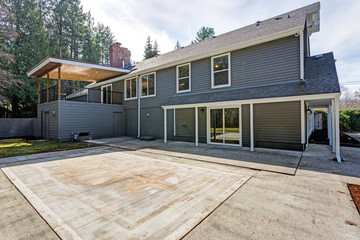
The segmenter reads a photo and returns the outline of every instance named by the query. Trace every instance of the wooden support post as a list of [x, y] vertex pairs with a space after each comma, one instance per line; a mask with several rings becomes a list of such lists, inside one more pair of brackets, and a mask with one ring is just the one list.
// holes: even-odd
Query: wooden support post
[[49, 102], [49, 74], [47, 74], [47, 102]]
[[40, 79], [38, 76], [38, 102], [40, 105], [40, 86], [41, 88], [40, 83]]
[[61, 100], [61, 66], [59, 66], [58, 69], [58, 100]]

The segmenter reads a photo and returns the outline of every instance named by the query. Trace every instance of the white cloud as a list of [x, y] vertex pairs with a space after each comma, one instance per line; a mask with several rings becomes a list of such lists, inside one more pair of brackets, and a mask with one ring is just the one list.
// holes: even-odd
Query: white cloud
[[[262, 20], [312, 3], [315, 0], [281, 1], [275, 0], [271, 1], [267, 0], [252, 1], [248, 0], [229, 0], [225, 1], [213, 0], [202, 1], [192, 0], [177, 1], [173, 0], [154, 0], [150, 1], [132, 0], [123, 1], [115, 0], [82, 0], [83, 7], [86, 11], [90, 10], [95, 21], [99, 21], [110, 27], [114, 33], [117, 40], [132, 51], [132, 60], [138, 61], [142, 60], [145, 42], [148, 35], [153, 40], [157, 39], [161, 53], [173, 50], [177, 39], [183, 45], [187, 45], [193, 40], [198, 29], [203, 26], [214, 27], [217, 35], [254, 23], [258, 20]], [[332, 51], [338, 60], [337, 67], [340, 82], [360, 81], [360, 70], [357, 70], [360, 62], [360, 26], [357, 22], [357, 16], [360, 9], [360, 0], [347, 0], [345, 5], [344, 0], [322, 0], [321, 5], [321, 31], [311, 36], [311, 53], [314, 54]]]

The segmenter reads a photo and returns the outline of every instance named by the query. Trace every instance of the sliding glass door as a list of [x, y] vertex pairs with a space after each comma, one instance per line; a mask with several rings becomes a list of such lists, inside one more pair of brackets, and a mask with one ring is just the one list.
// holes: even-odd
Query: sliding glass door
[[239, 124], [239, 108], [220, 108], [218, 109], [210, 109], [210, 141], [215, 143], [232, 144], [239, 144], [240, 137]]

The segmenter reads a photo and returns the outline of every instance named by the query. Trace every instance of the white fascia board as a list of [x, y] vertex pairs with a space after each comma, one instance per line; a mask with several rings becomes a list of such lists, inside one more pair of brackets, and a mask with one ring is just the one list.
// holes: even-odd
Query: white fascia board
[[234, 106], [239, 106], [239, 104], [261, 103], [280, 102], [295, 101], [299, 101], [303, 100], [305, 101], [309, 100], [328, 99], [333, 99], [341, 95], [340, 93], [330, 93], [328, 94], [320, 94], [310, 95], [294, 96], [286, 97], [270, 98], [254, 99], [240, 100], [226, 101], [218, 102], [200, 103], [192, 104], [176, 105], [162, 106], [163, 109], [174, 109], [183, 108], [204, 107], [215, 107], [220, 105], [224, 105], [224, 104], [229, 107]]
[[43, 67], [50, 62], [54, 62], [55, 63], [73, 65], [75, 66], [88, 67], [102, 70], [106, 70], [124, 73], [128, 73], [132, 70], [122, 69], [116, 68], [108, 66], [104, 66], [96, 64], [87, 63], [74, 61], [62, 59], [54, 58], [48, 58], [32, 69], [26, 74], [29, 76], [31, 75]]
[[97, 87], [101, 85], [133, 77], [137, 75], [140, 75], [166, 68], [175, 66], [189, 62], [195, 61], [201, 59], [214, 56], [240, 49], [252, 46], [282, 38], [297, 34], [300, 34], [299, 29], [300, 26], [294, 28], [278, 33], [277, 33], [263, 37], [257, 38], [244, 42], [226, 47], [210, 52], [192, 57], [186, 58], [156, 67], [142, 70], [138, 72], [130, 73], [127, 75], [118, 77], [102, 82], [95, 84], [90, 87]]

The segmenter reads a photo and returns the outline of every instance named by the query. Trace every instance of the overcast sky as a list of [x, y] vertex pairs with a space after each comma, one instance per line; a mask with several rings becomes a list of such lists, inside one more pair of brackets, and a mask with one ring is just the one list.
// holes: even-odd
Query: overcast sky
[[[161, 54], [173, 50], [177, 40], [183, 45], [188, 45], [195, 37], [196, 33], [200, 27], [205, 26], [213, 27], [217, 35], [254, 23], [258, 21], [284, 13], [315, 2], [311, 0], [294, 0], [290, 1], [278, 0], [259, 0], [255, 1], [247, 0], [206, 0], [200, 1], [192, 0], [102, 0], [81, 0], [85, 11], [90, 10], [96, 22], [100, 21], [111, 28], [117, 41], [132, 52], [132, 60], [139, 61], [143, 60], [143, 52], [146, 39], [148, 35], [153, 40], [157, 40]], [[320, 32], [314, 33], [311, 37], [311, 55], [333, 51], [335, 56], [340, 83], [353, 90], [360, 88], [360, 26], [358, 19], [360, 12], [360, 0], [322, 0], [321, 4], [320, 17]]]

